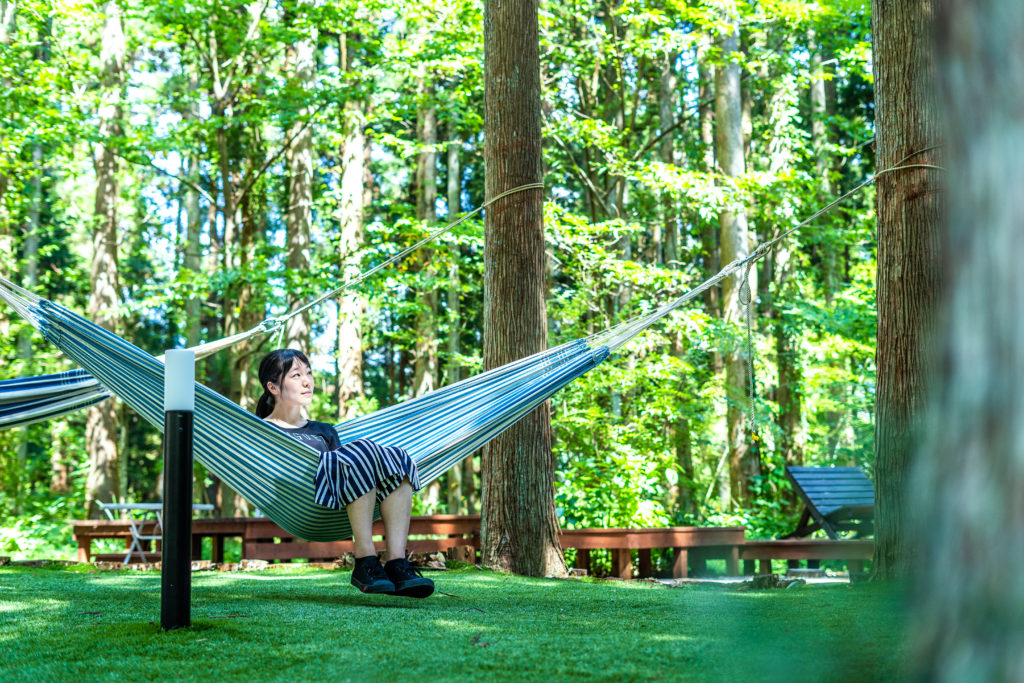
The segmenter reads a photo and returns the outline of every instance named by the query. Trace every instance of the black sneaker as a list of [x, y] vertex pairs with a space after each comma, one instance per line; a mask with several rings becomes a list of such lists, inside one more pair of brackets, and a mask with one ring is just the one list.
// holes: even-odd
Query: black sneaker
[[364, 593], [394, 594], [396, 590], [395, 584], [390, 580], [376, 555], [356, 559], [351, 579], [352, 584]]
[[384, 566], [387, 577], [393, 582], [395, 588], [394, 595], [418, 598], [426, 598], [434, 592], [434, 584], [432, 580], [423, 577], [419, 569], [410, 564], [408, 560], [404, 558], [388, 561]]

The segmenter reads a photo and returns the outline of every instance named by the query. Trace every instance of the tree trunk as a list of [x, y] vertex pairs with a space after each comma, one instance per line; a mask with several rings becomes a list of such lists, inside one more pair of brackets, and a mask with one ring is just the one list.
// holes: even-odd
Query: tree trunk
[[[1024, 375], [1024, 329], [1019, 307], [1024, 298], [1024, 274], [1018, 257], [1024, 247], [1024, 164], [1020, 153], [1024, 132], [1024, 53], [1020, 48], [1020, 32], [1024, 24], [1024, 5], [1016, 0], [980, 0], [970, 3], [941, 0], [938, 4], [936, 58], [949, 155], [949, 218], [943, 238], [946, 248], [938, 365], [930, 416], [910, 492], [916, 521], [911, 532], [923, 539], [912, 598], [912, 681], [1019, 681], [1024, 679], [1024, 624], [1021, 620], [1024, 546], [1019, 540], [1024, 526], [1024, 405], [1020, 378]], [[946, 180], [934, 171], [900, 171], [925, 174], [934, 183]], [[929, 187], [921, 177], [918, 191]]]
[[[769, 303], [765, 312], [772, 321], [776, 357], [777, 385], [774, 397], [777, 405], [776, 422], [778, 433], [776, 440], [776, 452], [782, 455], [786, 465], [802, 465], [804, 444], [802, 409], [803, 405], [803, 379], [800, 361], [799, 338], [785, 312], [797, 294], [791, 285], [794, 267], [792, 249], [788, 240], [782, 240], [764, 261], [770, 273], [765, 282], [770, 286], [766, 299]], [[797, 89], [795, 77], [787, 74], [782, 76], [781, 84], [771, 97], [771, 130], [782, 131], [790, 124], [794, 113], [791, 93]], [[793, 154], [787, 134], [780, 134], [770, 142], [771, 157], [769, 170], [774, 176], [789, 171]]]
[[[303, 302], [303, 288], [299, 285], [307, 276], [310, 266], [310, 235], [312, 220], [313, 171], [313, 128], [309, 118], [312, 114], [311, 107], [303, 107], [299, 112], [289, 131], [290, 144], [286, 155], [288, 171], [288, 209], [286, 213], [287, 248], [286, 261], [290, 283], [289, 309], [295, 308]], [[311, 92], [314, 86], [315, 68], [316, 29], [312, 29], [312, 34], [297, 41], [289, 50], [294, 86], [300, 91]], [[290, 319], [286, 324], [285, 338], [287, 347], [308, 351], [311, 343], [311, 328], [308, 311]], [[299, 5], [310, 5], [312, 0], [299, 0]]]
[[[358, 273], [360, 263], [359, 252], [364, 240], [363, 226], [364, 212], [364, 149], [366, 142], [364, 133], [365, 119], [362, 103], [349, 101], [345, 107], [344, 129], [346, 133], [343, 150], [339, 220], [340, 224], [339, 259], [343, 280]], [[339, 420], [344, 421], [356, 417], [355, 400], [363, 395], [362, 319], [365, 307], [364, 299], [357, 291], [347, 291], [338, 300], [336, 389]], [[343, 61], [342, 68], [349, 73], [353, 70], [353, 56], [346, 46], [347, 38], [341, 36]]]
[[[554, 506], [554, 461], [551, 450], [549, 407], [547, 402], [485, 446], [482, 470], [482, 561], [488, 567], [534, 576], [567, 574], [558, 539], [558, 527]], [[485, 0], [485, 153], [487, 197], [492, 197], [522, 184], [540, 182], [542, 175], [542, 148], [538, 11], [537, 0], [521, 0], [515, 3]], [[485, 259], [484, 365], [487, 370], [547, 348], [542, 192], [535, 190], [511, 195], [493, 205], [485, 215]]]
[[[431, 264], [433, 250], [424, 248], [416, 255], [419, 265], [421, 286], [416, 295], [422, 305], [415, 318], [415, 332], [413, 395], [419, 396], [431, 391], [437, 387], [438, 363], [437, 315], [438, 307], [438, 296], [431, 282], [437, 272]], [[417, 218], [429, 224], [436, 222], [437, 180], [436, 168], [437, 164], [437, 112], [432, 102], [435, 89], [426, 82], [427, 75], [422, 75], [420, 81], [419, 90], [426, 103], [418, 109], [417, 130], [418, 141], [423, 148], [417, 157], [414, 191], [417, 204]]]
[[[833, 191], [830, 176], [832, 166], [827, 121], [828, 111], [826, 81], [821, 50], [818, 45], [815, 31], [811, 28], [807, 33], [811, 78], [810, 87], [811, 143], [817, 181], [819, 205], [824, 205], [832, 200]], [[821, 278], [826, 308], [832, 309], [836, 293], [840, 290], [840, 260], [841, 240], [836, 231], [824, 230], [817, 246], [818, 253], [821, 263]], [[827, 452], [830, 457], [834, 455], [839, 444], [843, 414], [840, 410], [828, 410], [824, 412], [824, 420], [829, 429]], [[845, 388], [841, 382], [834, 381], [827, 387], [831, 402], [835, 407], [843, 406]], [[841, 374], [842, 359], [833, 354], [828, 363], [837, 376]]]
[[[827, 121], [826, 76], [822, 63], [824, 58], [818, 45], [815, 31], [811, 29], [807, 31], [810, 73], [811, 77], [810, 85], [811, 143], [815, 164], [815, 173], [818, 181], [819, 199], [826, 202], [832, 200], [832, 185], [829, 175], [831, 167]], [[834, 236], [827, 234], [823, 236], [821, 246], [822, 275], [825, 303], [827, 307], [831, 308], [835, 294], [839, 288], [838, 241]]]
[[[461, 251], [458, 244], [453, 242], [449, 247], [449, 264], [447, 298], [447, 307], [449, 324], [448, 335], [448, 359], [446, 365], [446, 385], [454, 384], [462, 379], [462, 368], [459, 358], [461, 351], [460, 339], [461, 335], [460, 267]], [[461, 182], [461, 173], [458, 153], [460, 144], [457, 139], [454, 124], [449, 124], [449, 142], [447, 146], [447, 192], [448, 222], [452, 221], [460, 210]], [[447, 483], [447, 511], [452, 515], [464, 510], [463, 499], [463, 481], [465, 477], [465, 465], [458, 464], [446, 473]], [[472, 455], [464, 460], [472, 465], [473, 460]]]
[[[663, 136], [659, 144], [659, 155], [661, 162], [670, 165], [675, 165], [675, 153], [673, 141], [674, 134], [669, 132], [675, 125], [675, 95], [677, 87], [675, 65], [677, 57], [676, 52], [669, 52], [666, 56], [666, 64], [661, 75], [658, 99], [660, 132]], [[667, 191], [662, 198], [663, 223], [661, 240], [654, 240], [654, 263], [667, 265], [671, 268], [678, 268], [678, 259], [679, 229], [674, 198]]]
[[[186, 186], [182, 189], [185, 193], [186, 239], [184, 247], [184, 269], [191, 274], [190, 278], [198, 277], [201, 266], [201, 255], [200, 234], [202, 223], [199, 192], [191, 186]], [[198, 345], [201, 339], [201, 298], [194, 294], [185, 301], [186, 323], [186, 343], [189, 347]], [[188, 154], [187, 178], [193, 185], [198, 186], [200, 179], [200, 159], [198, 154], [193, 151]], [[183, 115], [186, 119], [199, 119], [198, 102], [186, 109]], [[192, 73], [189, 77], [190, 90], [198, 92], [198, 77]]]
[[[7, 208], [6, 196], [10, 188], [10, 178], [0, 172], [0, 277], [10, 278], [16, 261], [12, 217]], [[17, 2], [13, 0], [0, 0], [0, 44], [7, 50], [13, 39], [13, 35], [16, 30], [16, 18]], [[0, 313], [0, 339], [9, 337], [10, 321], [8, 312], [4, 311]], [[0, 82], [0, 86], [6, 87], [10, 81], [4, 77]]]
[[[933, 330], [939, 283], [939, 225], [942, 218], [942, 201], [933, 170], [909, 169], [882, 174], [877, 181], [877, 381], [875, 441], [876, 537], [873, 568], [876, 579], [905, 575], [916, 541], [906, 530], [905, 500], [913, 450], [927, 386], [925, 362], [930, 353], [927, 334]], [[912, 4], [891, 0], [874, 0], [872, 13], [875, 91], [877, 167], [879, 172], [902, 163], [935, 163], [932, 148], [941, 140], [935, 96], [932, 56], [932, 35], [935, 0], [924, 0]]]
[[[114, 152], [115, 138], [122, 134], [123, 111], [121, 107], [126, 49], [120, 7], [112, 0], [103, 7], [105, 16], [101, 53], [101, 100], [98, 114], [100, 143], [95, 152], [94, 161], [97, 180], [94, 205], [94, 227], [92, 243], [91, 295], [88, 307], [89, 319], [108, 330], [116, 331], [118, 316], [118, 264], [117, 260], [119, 188], [118, 179], [118, 160]], [[117, 410], [114, 400], [105, 400], [88, 409], [86, 421], [86, 444], [90, 462], [90, 470], [86, 485], [86, 497], [90, 518], [100, 518], [99, 502], [114, 502], [118, 497]]]
[[[734, 17], [725, 19], [732, 24], [732, 32], [722, 38], [720, 44], [724, 63], [716, 67], [715, 89], [716, 149], [720, 168], [727, 177], [738, 177], [745, 173], [740, 78], [739, 65], [733, 60], [738, 58], [738, 31]], [[752, 502], [751, 478], [759, 473], [759, 462], [747, 443], [745, 410], [749, 404], [746, 369], [742, 353], [734, 349], [724, 353], [726, 374], [727, 422], [731, 503], [746, 506]], [[745, 210], [742, 204], [731, 199], [729, 204], [720, 214], [720, 238], [722, 263], [728, 263], [749, 253], [749, 240]], [[739, 325], [745, 318], [746, 310], [740, 299], [739, 284], [736, 278], [727, 278], [722, 285], [722, 317], [727, 322]], [[752, 281], [749, 289], [757, 291]]]

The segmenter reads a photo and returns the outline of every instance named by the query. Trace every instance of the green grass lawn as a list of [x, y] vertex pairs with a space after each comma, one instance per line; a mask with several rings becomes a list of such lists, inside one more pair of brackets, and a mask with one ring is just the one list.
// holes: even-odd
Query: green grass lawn
[[349, 585], [349, 572], [298, 567], [239, 573], [193, 573], [192, 628], [161, 632], [159, 572], [99, 572], [80, 566], [67, 568], [0, 568], [0, 681], [172, 680], [383, 680], [406, 675], [412, 680], [543, 680], [550, 679], [764, 681], [862, 681], [898, 679], [902, 660], [902, 600], [890, 585], [842, 584], [755, 591], [700, 584], [669, 588], [647, 583], [529, 579], [470, 568], [432, 574], [440, 591], [427, 600], [362, 595]]

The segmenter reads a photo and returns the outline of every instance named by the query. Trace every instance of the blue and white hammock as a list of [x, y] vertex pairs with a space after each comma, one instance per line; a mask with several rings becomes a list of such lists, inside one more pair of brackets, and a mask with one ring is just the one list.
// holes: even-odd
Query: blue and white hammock
[[[600, 363], [625, 342], [757, 257], [758, 253], [733, 262], [712, 279], [649, 314], [595, 334], [519, 360], [418, 397], [335, 426], [342, 444], [364, 438], [404, 448], [417, 464], [421, 485], [426, 485], [543, 403], [564, 386]], [[197, 382], [194, 445], [197, 459], [291, 534], [310, 541], [332, 541], [352, 536], [346, 513], [315, 505], [313, 482], [320, 454]], [[85, 370], [43, 377], [13, 380], [0, 384], [0, 395], [21, 396], [22, 424], [32, 419], [29, 414], [54, 416], [102, 400], [108, 393], [117, 396], [158, 429], [163, 430], [163, 362], [69, 310], [0, 278], [0, 297], [40, 331], [44, 337]], [[0, 406], [17, 406], [19, 401], [0, 399]]]

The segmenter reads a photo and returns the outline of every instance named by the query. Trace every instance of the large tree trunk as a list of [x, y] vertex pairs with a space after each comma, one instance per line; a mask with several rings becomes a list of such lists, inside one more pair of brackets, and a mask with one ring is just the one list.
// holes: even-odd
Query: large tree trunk
[[[118, 317], [118, 264], [117, 259], [119, 187], [117, 175], [118, 161], [114, 151], [114, 138], [122, 134], [123, 111], [121, 106], [126, 48], [120, 8], [115, 1], [106, 3], [101, 53], [101, 101], [98, 114], [100, 143], [94, 157], [97, 180], [94, 207], [94, 227], [92, 244], [91, 295], [88, 307], [89, 319], [108, 330], [116, 330]], [[100, 518], [99, 502], [113, 502], [118, 498], [117, 412], [114, 400], [106, 400], [88, 409], [86, 421], [86, 444], [91, 464], [86, 486], [86, 496], [90, 518]]]
[[[716, 67], [715, 87], [716, 149], [720, 169], [727, 177], [739, 177], [745, 172], [740, 79], [739, 65], [733, 60], [738, 57], [738, 29], [734, 18], [728, 18], [733, 30], [721, 39], [720, 44], [724, 63]], [[751, 484], [753, 476], [759, 473], [759, 460], [747, 443], [745, 409], [749, 402], [746, 370], [743, 355], [737, 350], [730, 350], [724, 354], [726, 374], [727, 416], [727, 436], [729, 455], [730, 493], [732, 504], [747, 506], [752, 500]], [[722, 263], [728, 263], [749, 253], [749, 239], [744, 205], [736, 201], [732, 201], [720, 214], [720, 238]], [[737, 278], [727, 278], [722, 285], [722, 316], [726, 322], [738, 324], [745, 319], [746, 311], [740, 300]], [[752, 281], [749, 289], [757, 291]]]
[[[933, 330], [939, 283], [939, 224], [942, 217], [942, 201], [932, 170], [908, 169], [882, 174], [877, 181], [877, 379], [875, 444], [876, 505], [874, 575], [879, 579], [903, 575], [914, 551], [915, 539], [906, 529], [905, 500], [912, 455], [927, 384], [925, 362], [930, 352], [927, 334]], [[923, 0], [912, 4], [896, 0], [874, 0], [872, 17], [875, 90], [877, 167], [880, 173], [900, 163], [934, 163], [934, 148], [940, 141], [932, 61], [932, 25], [936, 0]]]
[[[547, 402], [485, 446], [482, 470], [482, 560], [485, 566], [532, 576], [563, 575], [567, 572], [559, 544], [553, 492], [554, 462], [552, 455], [549, 407]], [[521, 0], [515, 3], [485, 0], [485, 143], [486, 193], [489, 198], [520, 185], [539, 182], [542, 176], [538, 0]], [[484, 363], [486, 370], [547, 348], [542, 192], [534, 190], [511, 195], [491, 206], [485, 217], [485, 265]]]
[[[945, 236], [945, 302], [940, 333], [940, 356], [930, 419], [913, 480], [911, 508], [917, 512], [912, 532], [923, 539], [916, 575], [912, 619], [914, 679], [922, 681], [1024, 681], [1024, 580], [1020, 572], [1024, 559], [1024, 423], [1024, 325], [1019, 310], [1024, 297], [1024, 275], [1018, 255], [1024, 250], [1024, 160], [1020, 151], [1024, 136], [1024, 56], [1019, 35], [1024, 24], [1024, 5], [1017, 0], [980, 0], [970, 3], [939, 0], [937, 18], [937, 64], [949, 153], [949, 219]], [[943, 177], [926, 172], [933, 181]]]
[[[295, 286], [306, 277], [310, 266], [310, 235], [312, 220], [313, 169], [313, 127], [308, 119], [312, 114], [310, 107], [304, 107], [299, 112], [289, 132], [290, 144], [286, 154], [288, 170], [288, 209], [286, 213], [287, 252], [286, 259], [289, 279], [293, 284], [289, 298], [289, 309], [301, 305], [303, 298], [301, 287]], [[293, 68], [293, 80], [295, 87], [301, 91], [311, 92], [314, 86], [315, 68], [316, 29], [312, 29], [312, 34], [297, 41], [289, 51], [289, 59]], [[308, 351], [311, 343], [311, 327], [307, 311], [290, 319], [286, 324], [285, 338], [287, 347]], [[299, 0], [300, 5], [311, 4], [310, 0]]]
[[[363, 244], [364, 194], [364, 149], [366, 142], [364, 133], [365, 119], [362, 103], [349, 101], [345, 107], [344, 129], [346, 134], [343, 150], [340, 205], [339, 210], [340, 234], [338, 256], [344, 279], [357, 274], [359, 269], [359, 250]], [[338, 418], [343, 421], [354, 418], [356, 414], [355, 400], [363, 395], [362, 319], [366, 303], [358, 292], [348, 291], [339, 298], [336, 363]], [[353, 55], [347, 48], [347, 37], [343, 35], [341, 39], [342, 68], [350, 72], [353, 67]]]

